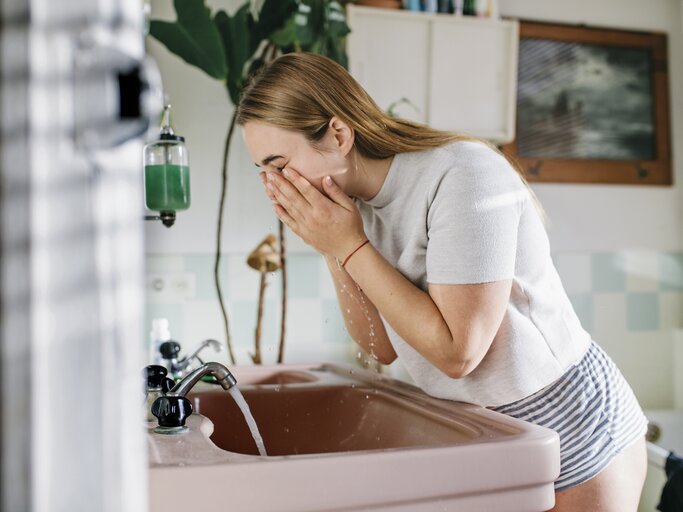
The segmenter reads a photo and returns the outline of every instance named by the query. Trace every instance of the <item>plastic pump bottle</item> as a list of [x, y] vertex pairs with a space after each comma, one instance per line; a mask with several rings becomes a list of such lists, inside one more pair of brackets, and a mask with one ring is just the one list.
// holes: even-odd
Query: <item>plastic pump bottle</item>
[[162, 357], [160, 351], [161, 344], [171, 340], [171, 338], [168, 319], [164, 318], [152, 319], [152, 328], [150, 334], [149, 355], [148, 360], [150, 365], [162, 365]]

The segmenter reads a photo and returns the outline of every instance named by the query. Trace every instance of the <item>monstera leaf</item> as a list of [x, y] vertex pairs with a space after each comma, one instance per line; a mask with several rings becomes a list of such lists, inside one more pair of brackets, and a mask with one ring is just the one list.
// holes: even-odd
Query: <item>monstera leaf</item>
[[[150, 24], [150, 34], [187, 63], [205, 71], [209, 76], [224, 81], [232, 103], [237, 104], [241, 91], [248, 76], [260, 67], [266, 59], [260, 50], [263, 41], [268, 41], [285, 53], [296, 51], [307, 51], [323, 54], [347, 67], [344, 39], [349, 32], [343, 8], [337, 0], [262, 0], [258, 2], [246, 2], [231, 16], [221, 10], [212, 17], [210, 9], [204, 4], [205, 0], [173, 0], [178, 20], [174, 22], [152, 20]], [[254, 16], [254, 9], [258, 10], [258, 17]]]
[[221, 80], [226, 80], [228, 71], [224, 49], [219, 32], [211, 17], [210, 9], [204, 4], [203, 0], [174, 0], [174, 5], [177, 16], [176, 22], [169, 22], [157, 20], [150, 20], [150, 34], [167, 47], [169, 51], [177, 55], [191, 65], [198, 67], [212, 77]]

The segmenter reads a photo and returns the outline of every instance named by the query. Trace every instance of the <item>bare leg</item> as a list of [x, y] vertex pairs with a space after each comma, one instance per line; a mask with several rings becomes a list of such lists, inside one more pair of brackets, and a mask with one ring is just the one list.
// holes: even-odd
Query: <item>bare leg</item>
[[556, 493], [556, 505], [550, 512], [636, 512], [647, 470], [647, 460], [645, 440], [643, 437], [625, 449], [602, 471], [596, 476], [585, 483]]

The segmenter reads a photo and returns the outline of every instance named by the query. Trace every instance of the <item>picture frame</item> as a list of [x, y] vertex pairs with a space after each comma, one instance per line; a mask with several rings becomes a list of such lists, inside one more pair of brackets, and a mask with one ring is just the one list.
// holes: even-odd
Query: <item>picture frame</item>
[[519, 163], [529, 182], [605, 183], [614, 184], [672, 185], [669, 111], [667, 35], [662, 33], [642, 32], [524, 21], [520, 21], [520, 37], [515, 140], [500, 149]]

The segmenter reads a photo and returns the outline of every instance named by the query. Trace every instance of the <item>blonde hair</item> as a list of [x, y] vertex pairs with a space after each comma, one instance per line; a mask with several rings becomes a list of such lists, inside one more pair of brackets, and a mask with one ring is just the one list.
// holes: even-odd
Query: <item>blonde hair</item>
[[438, 147], [457, 141], [470, 141], [486, 145], [507, 159], [525, 184], [543, 220], [545, 215], [535, 195], [518, 167], [491, 143], [463, 133], [438, 130], [426, 125], [403, 119], [391, 117], [380, 108], [358, 82], [340, 65], [331, 59], [317, 54], [299, 52], [282, 55], [260, 69], [243, 89], [237, 109], [236, 121], [239, 126], [254, 121], [303, 134], [315, 146], [325, 135], [331, 118], [335, 116], [349, 125], [355, 131], [354, 147], [362, 157], [373, 159], [385, 159], [400, 153], [420, 151]]

